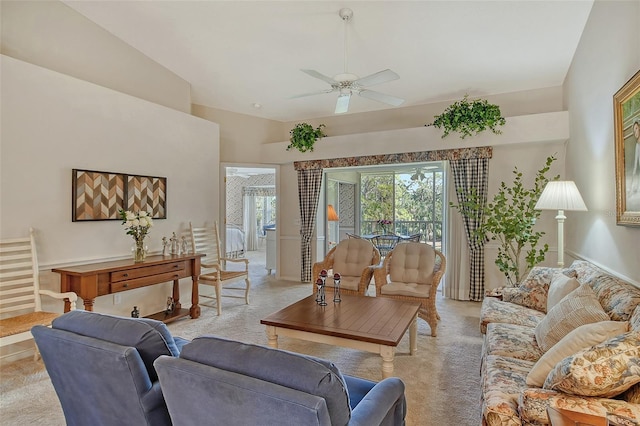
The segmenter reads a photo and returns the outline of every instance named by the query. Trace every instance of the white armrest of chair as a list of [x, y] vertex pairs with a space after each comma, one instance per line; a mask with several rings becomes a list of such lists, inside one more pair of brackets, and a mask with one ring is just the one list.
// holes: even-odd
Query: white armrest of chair
[[39, 290], [39, 294], [44, 295], [51, 297], [55, 299], [63, 299], [68, 298], [71, 304], [70, 309], [75, 311], [76, 307], [77, 296], [76, 293], [72, 292], [59, 293], [48, 290], [43, 290]]
[[220, 259], [226, 261], [230, 262], [239, 263], [244, 262], [245, 264], [245, 270], [248, 270], [248, 266], [249, 262], [248, 259], [244, 258], [222, 258]]

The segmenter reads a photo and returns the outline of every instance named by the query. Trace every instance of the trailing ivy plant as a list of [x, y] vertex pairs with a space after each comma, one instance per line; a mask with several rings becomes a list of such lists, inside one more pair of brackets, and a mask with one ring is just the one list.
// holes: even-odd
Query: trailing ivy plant
[[473, 236], [481, 241], [495, 240], [499, 242], [498, 253], [495, 263], [504, 274], [509, 285], [514, 286], [519, 285], [521, 281], [535, 265], [543, 261], [548, 250], [548, 243], [538, 249], [538, 241], [546, 233], [534, 230], [535, 223], [542, 212], [534, 208], [547, 183], [551, 180], [557, 180], [559, 175], [550, 179], [545, 176], [556, 157], [551, 156], [546, 159], [545, 166], [537, 171], [534, 183], [532, 188], [526, 188], [522, 181], [523, 175], [516, 166], [513, 171], [514, 179], [511, 187], [502, 182], [498, 191], [491, 202], [482, 207], [480, 196], [473, 189], [468, 197], [468, 201], [458, 204], [450, 203], [450, 206], [460, 211], [463, 215], [473, 217], [482, 217], [481, 223]]
[[315, 130], [309, 123], [298, 123], [294, 128], [290, 130], [290, 143], [286, 149], [288, 151], [293, 148], [295, 148], [301, 152], [312, 151], [314, 146], [315, 142], [323, 137], [327, 136], [322, 130], [326, 125], [320, 124]]
[[434, 117], [435, 119], [431, 125], [445, 130], [441, 138], [445, 138], [452, 131], [460, 132], [462, 139], [485, 130], [489, 129], [495, 134], [503, 133], [496, 127], [505, 125], [506, 121], [501, 115], [500, 107], [493, 104], [489, 104], [487, 100], [478, 99], [469, 101], [467, 94], [463, 99], [454, 103], [446, 108], [442, 114]]

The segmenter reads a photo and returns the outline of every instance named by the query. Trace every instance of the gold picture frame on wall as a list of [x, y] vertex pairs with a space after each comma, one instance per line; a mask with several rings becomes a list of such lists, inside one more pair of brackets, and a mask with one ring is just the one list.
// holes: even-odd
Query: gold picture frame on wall
[[640, 226], [640, 69], [614, 96], [614, 122], [616, 181], [616, 224], [626, 226]]

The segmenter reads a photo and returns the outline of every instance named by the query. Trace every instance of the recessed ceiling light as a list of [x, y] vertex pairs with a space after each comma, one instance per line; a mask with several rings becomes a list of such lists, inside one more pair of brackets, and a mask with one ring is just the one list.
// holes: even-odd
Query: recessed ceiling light
[[263, 106], [261, 104], [257, 103], [253, 103], [252, 106], [257, 109], [259, 109]]

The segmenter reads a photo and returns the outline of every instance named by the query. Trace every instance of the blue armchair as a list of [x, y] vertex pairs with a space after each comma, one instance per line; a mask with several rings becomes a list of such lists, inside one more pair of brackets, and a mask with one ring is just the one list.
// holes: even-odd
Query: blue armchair
[[359, 378], [344, 375], [331, 363], [321, 359], [276, 349], [208, 336], [202, 336], [185, 345], [179, 357], [161, 356], [154, 362], [173, 424], [184, 426], [200, 426], [204, 424], [237, 425], [304, 425], [343, 426], [404, 425], [406, 406], [403, 382], [398, 378], [389, 378], [377, 383]]
[[187, 340], [172, 337], [164, 323], [154, 320], [119, 317], [78, 310], [64, 314], [54, 320], [51, 328], [40, 326], [32, 327], [32, 333], [61, 404], [68, 425], [100, 425], [104, 426], [139, 425], [172, 425], [153, 364], [158, 356], [177, 357]]

